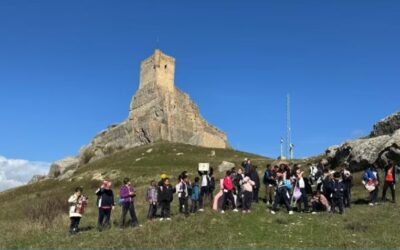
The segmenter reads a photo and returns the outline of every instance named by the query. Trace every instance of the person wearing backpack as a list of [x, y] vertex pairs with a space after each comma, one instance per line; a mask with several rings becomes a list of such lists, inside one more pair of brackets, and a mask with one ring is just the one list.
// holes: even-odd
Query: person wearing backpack
[[362, 177], [362, 182], [369, 193], [369, 205], [372, 206], [377, 205], [377, 202], [379, 190], [380, 181], [378, 172], [375, 165], [370, 165], [367, 161], [366, 163], [366, 167]]
[[114, 196], [113, 192], [111, 188], [112, 183], [108, 180], [104, 180], [102, 186], [96, 191], [97, 199], [97, 205], [99, 209], [98, 224], [98, 230], [101, 232], [105, 228], [109, 228], [111, 227], [110, 220], [111, 216], [111, 212], [115, 207]]
[[79, 224], [83, 214], [84, 214], [86, 206], [87, 206], [87, 197], [82, 194], [83, 193], [83, 189], [81, 187], [77, 187], [74, 194], [70, 196], [68, 200], [69, 208], [70, 226], [69, 231], [70, 235], [74, 235], [78, 233], [79, 231]]
[[277, 174], [277, 183], [275, 199], [271, 212], [271, 214], [276, 214], [277, 208], [278, 205], [283, 202], [290, 216], [293, 212], [290, 206], [289, 201], [290, 196], [288, 191], [292, 189], [291, 188], [290, 179], [286, 179], [286, 172], [284, 173], [280, 172], [278, 173]]
[[192, 187], [191, 200], [191, 213], [193, 213], [197, 212], [200, 198], [200, 191], [199, 182], [200, 178], [199, 177], [195, 177], [194, 183]]
[[148, 187], [146, 195], [146, 200], [149, 204], [149, 206], [147, 218], [149, 222], [153, 222], [155, 220], [157, 211], [158, 193], [157, 184], [155, 180], [152, 180], [149, 187]]
[[138, 220], [136, 214], [134, 204], [134, 197], [136, 196], [136, 192], [131, 184], [129, 178], [124, 178], [123, 183], [123, 184], [120, 189], [120, 202], [122, 209], [121, 217], [120, 222], [120, 228], [124, 228], [125, 227], [126, 217], [128, 212], [129, 212], [131, 219], [131, 226], [134, 227], [139, 226]]

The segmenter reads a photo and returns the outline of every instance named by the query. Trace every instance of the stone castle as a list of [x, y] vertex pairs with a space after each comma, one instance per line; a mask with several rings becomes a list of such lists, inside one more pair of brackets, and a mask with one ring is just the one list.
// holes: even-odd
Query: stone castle
[[81, 164], [94, 161], [114, 152], [158, 141], [166, 141], [182, 143], [213, 148], [225, 148], [229, 147], [226, 134], [208, 123], [200, 114], [198, 108], [188, 95], [184, 93], [175, 87], [174, 79], [175, 71], [175, 58], [164, 54], [158, 49], [150, 57], [144, 60], [141, 64], [139, 89], [133, 97], [130, 105], [130, 109], [128, 119], [117, 125], [111, 126], [97, 135], [89, 144], [81, 148], [79, 157], [69, 157], [52, 164], [49, 175], [51, 177], [56, 177], [69, 171], [72, 172]]

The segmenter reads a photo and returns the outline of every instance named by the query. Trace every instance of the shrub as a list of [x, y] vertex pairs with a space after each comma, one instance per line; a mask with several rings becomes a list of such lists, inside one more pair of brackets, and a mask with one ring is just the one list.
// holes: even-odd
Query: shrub
[[28, 219], [32, 221], [40, 224], [46, 227], [51, 226], [55, 219], [59, 217], [68, 212], [68, 203], [65, 197], [55, 197], [51, 198], [47, 198], [41, 201], [37, 200], [30, 202], [25, 208], [25, 213], [28, 217]]

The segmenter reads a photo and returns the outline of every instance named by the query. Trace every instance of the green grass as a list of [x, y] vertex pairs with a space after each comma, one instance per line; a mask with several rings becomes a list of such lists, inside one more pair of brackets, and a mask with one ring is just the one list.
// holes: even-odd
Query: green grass
[[[177, 214], [176, 196], [172, 207], [173, 217], [172, 222], [158, 222], [151, 224], [146, 222], [147, 205], [144, 199], [144, 194], [148, 184], [153, 179], [158, 180], [161, 173], [166, 173], [174, 177], [184, 170], [189, 171], [190, 176], [195, 177], [198, 162], [210, 162], [215, 168], [223, 159], [239, 165], [244, 157], [251, 157], [259, 167], [261, 173], [265, 164], [273, 160], [262, 157], [232, 150], [213, 149], [216, 153], [215, 157], [210, 156], [211, 150], [182, 144], [159, 143], [117, 153], [105, 159], [84, 166], [77, 171], [69, 181], [50, 180], [0, 193], [0, 248], [180, 248], [315, 248], [319, 247], [334, 248], [400, 248], [400, 242], [397, 231], [400, 219], [399, 206], [387, 203], [372, 207], [364, 205], [353, 205], [352, 209], [347, 209], [344, 215], [321, 214], [315, 215], [298, 213], [288, 217], [287, 212], [281, 211], [275, 215], [270, 214], [264, 203], [254, 204], [252, 214], [236, 214], [230, 211], [223, 215], [210, 210], [186, 218]], [[115, 226], [110, 230], [99, 233], [94, 229], [83, 232], [73, 237], [68, 236], [69, 219], [67, 212], [57, 211], [55, 205], [52, 209], [58, 214], [53, 221], [42, 224], [30, 215], [29, 210], [39, 204], [46, 204], [46, 200], [50, 199], [56, 203], [64, 202], [73, 192], [74, 187], [83, 186], [86, 194], [90, 197], [88, 210], [81, 222], [81, 227], [95, 227], [97, 218], [94, 190], [100, 185], [100, 180], [92, 180], [93, 176], [100, 175], [110, 177], [114, 184], [114, 190], [116, 194], [122, 179], [127, 176], [132, 178], [138, 191], [135, 203], [137, 212], [142, 228], [120, 230]], [[357, 184], [353, 193], [353, 200], [363, 199], [368, 195], [359, 184], [358, 174], [355, 178]], [[117, 206], [112, 215], [113, 225], [118, 223], [121, 209]], [[154, 150], [150, 153], [145, 152], [150, 148]], [[179, 157], [177, 153], [184, 153]], [[216, 176], [223, 176], [220, 172]], [[260, 195], [265, 194], [260, 190]]]

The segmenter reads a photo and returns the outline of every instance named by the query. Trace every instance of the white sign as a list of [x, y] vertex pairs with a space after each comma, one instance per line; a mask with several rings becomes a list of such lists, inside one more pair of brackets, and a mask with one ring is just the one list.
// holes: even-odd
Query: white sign
[[198, 167], [198, 171], [209, 171], [210, 169], [210, 164], [208, 163], [199, 163]]

